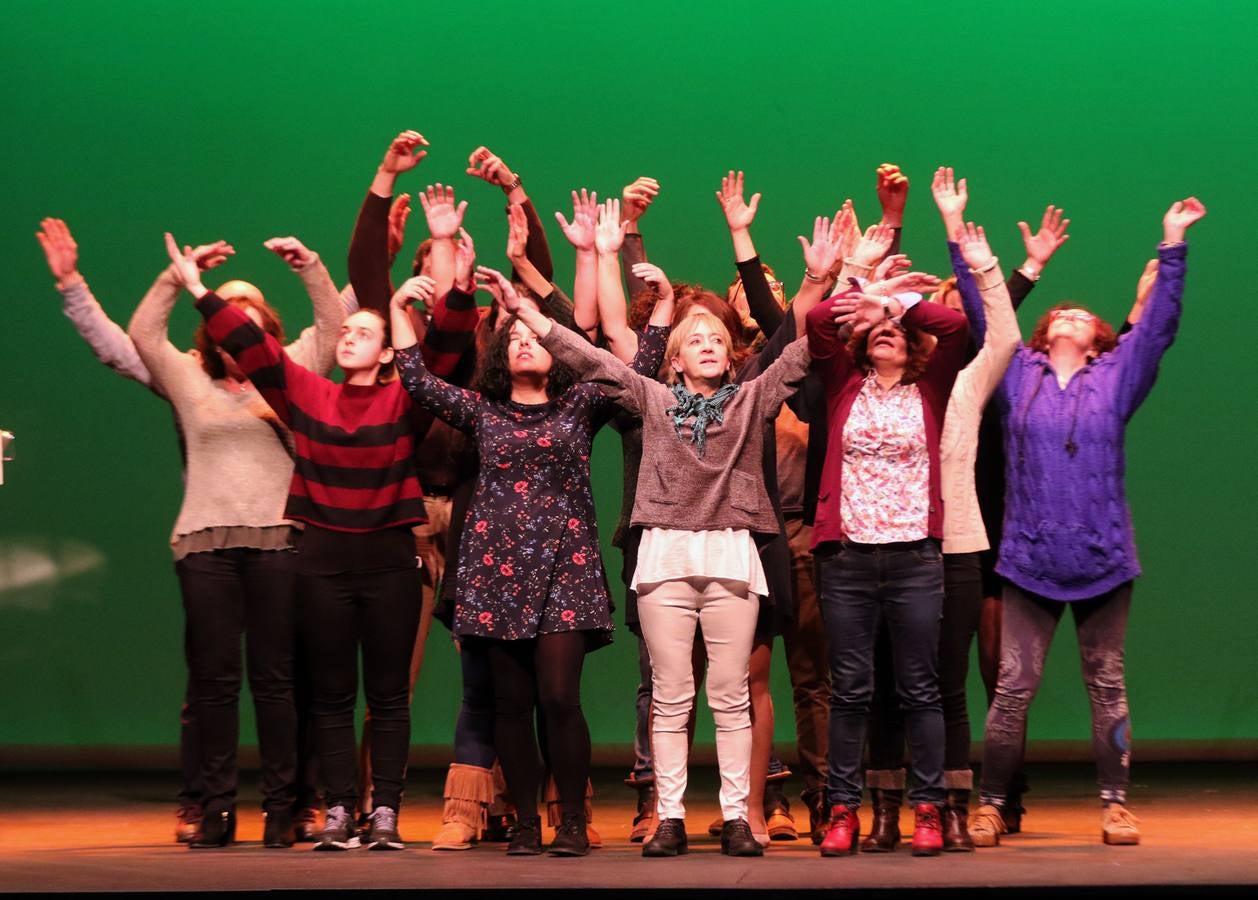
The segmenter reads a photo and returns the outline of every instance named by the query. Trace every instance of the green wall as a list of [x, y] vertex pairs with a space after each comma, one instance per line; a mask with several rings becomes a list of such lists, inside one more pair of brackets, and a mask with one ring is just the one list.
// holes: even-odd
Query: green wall
[[[417, 127], [431, 140], [431, 156], [399, 185], [410, 192], [431, 181], [452, 181], [471, 204], [467, 220], [485, 263], [503, 263], [502, 195], [462, 173], [468, 152], [485, 142], [520, 172], [548, 227], [562, 282], [571, 279], [572, 259], [551, 216], [575, 185], [610, 193], [641, 173], [660, 179], [663, 195], [643, 223], [650, 253], [672, 276], [723, 287], [733, 274], [729, 240], [712, 194], [726, 168], [743, 168], [765, 198], [754, 230], [762, 254], [793, 284], [801, 266], [796, 234], [851, 195], [864, 222], [874, 219], [873, 168], [895, 160], [913, 177], [905, 244], [919, 267], [945, 270], [947, 257], [928, 187], [934, 166], [950, 163], [971, 180], [971, 217], [985, 225], [1007, 269], [1022, 261], [1015, 223], [1056, 202], [1072, 217], [1071, 237], [1023, 311], [1024, 330], [1049, 303], [1070, 296], [1120, 321], [1171, 200], [1196, 193], [1211, 211], [1193, 237], [1184, 325], [1151, 398], [1130, 429], [1128, 480], [1145, 574], [1137, 589], [1127, 654], [1137, 739], [1258, 739], [1258, 697], [1251, 674], [1258, 596], [1248, 572], [1254, 550], [1254, 365], [1247, 341], [1257, 120], [1253, 114], [1251, 52], [1258, 14], [1250, 3], [804, 3], [389, 3], [116, 3], [10, 4], [0, 36], [3, 328], [0, 332], [0, 424], [19, 435], [0, 506], [0, 745], [164, 745], [173, 743], [182, 684], [180, 605], [166, 541], [180, 498], [179, 463], [165, 404], [99, 366], [64, 318], [33, 234], [42, 215], [65, 217], [81, 245], [81, 268], [110, 315], [122, 323], [163, 263], [162, 231], [193, 243], [224, 237], [240, 251], [222, 274], [257, 282], [295, 330], [310, 318], [298, 281], [260, 245], [268, 236], [295, 233], [320, 252], [340, 282], [352, 219], [385, 145], [400, 128]], [[622, 629], [614, 647], [590, 658], [584, 687], [595, 742], [619, 744], [631, 739], [635, 641]], [[1087, 738], [1087, 710], [1071, 628], [1062, 628], [1032, 719], [1031, 738]], [[438, 625], [415, 705], [415, 742], [440, 745], [451, 738], [459, 688], [454, 653]], [[608, 535], [620, 500], [618, 439], [603, 435], [595, 461], [600, 518]], [[775, 673], [781, 740], [792, 734], [785, 667]], [[185, 306], [172, 322], [177, 339], [189, 340], [196, 314]]]

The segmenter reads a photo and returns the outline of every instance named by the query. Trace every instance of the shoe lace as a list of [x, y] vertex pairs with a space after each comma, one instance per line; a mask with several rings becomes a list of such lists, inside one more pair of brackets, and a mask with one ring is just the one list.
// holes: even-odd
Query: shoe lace
[[1107, 824], [1133, 827], [1139, 823], [1139, 819], [1123, 806], [1114, 804], [1107, 807]]
[[659, 825], [656, 832], [657, 837], [665, 836], [670, 837], [680, 836], [684, 834], [684, 826], [681, 821], [673, 819], [664, 819]]
[[742, 819], [735, 819], [728, 826], [730, 838], [751, 839], [752, 833], [748, 822]]
[[557, 831], [568, 834], [577, 835], [583, 834], [585, 830], [584, 823], [581, 816], [574, 814], [565, 814]]
[[396, 811], [389, 807], [385, 806], [378, 806], [371, 814], [370, 819], [373, 831], [391, 832], [396, 830], [397, 816]]
[[336, 806], [328, 809], [325, 820], [325, 830], [330, 831], [334, 831], [340, 829], [347, 829], [350, 825], [352, 819], [350, 811], [346, 807], [340, 806]]

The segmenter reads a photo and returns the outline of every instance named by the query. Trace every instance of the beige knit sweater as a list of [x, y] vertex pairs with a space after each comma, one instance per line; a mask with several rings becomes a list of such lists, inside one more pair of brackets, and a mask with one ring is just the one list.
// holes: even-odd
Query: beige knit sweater
[[959, 374], [950, 395], [940, 442], [941, 486], [944, 503], [943, 552], [948, 554], [974, 552], [990, 549], [976, 493], [974, 473], [979, 429], [983, 410], [1002, 378], [1021, 340], [1020, 330], [1000, 268], [996, 265], [986, 272], [973, 274], [983, 301], [987, 327], [984, 343], [975, 357]]
[[[185, 494], [170, 540], [178, 558], [185, 554], [180, 549], [181, 539], [211, 529], [230, 529], [226, 542], [220, 533], [215, 546], [256, 546], [262, 530], [291, 524], [283, 516], [293, 469], [290, 434], [254, 388], [235, 393], [208, 376], [195, 356], [178, 350], [168, 339], [168, 320], [181, 289], [168, 268], [161, 274], [135, 310], [128, 332], [156, 387], [170, 400], [180, 423], [186, 444]], [[315, 325], [285, 349], [298, 364], [326, 377], [334, 366], [336, 345], [344, 311], [337, 289], [320, 260], [298, 271], [314, 306]]]

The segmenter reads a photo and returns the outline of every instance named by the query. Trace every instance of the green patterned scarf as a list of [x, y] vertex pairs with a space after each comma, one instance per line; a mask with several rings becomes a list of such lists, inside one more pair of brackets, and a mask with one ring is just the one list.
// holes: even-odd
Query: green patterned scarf
[[673, 384], [672, 391], [677, 403], [665, 410], [666, 415], [671, 416], [678, 439], [685, 440], [682, 431], [685, 421], [693, 416], [695, 420], [691, 428], [691, 437], [699, 457], [704, 457], [707, 426], [710, 422], [723, 423], [723, 407], [726, 401], [737, 393], [740, 385], [736, 383], [730, 383], [723, 386], [710, 398], [687, 391], [682, 384]]

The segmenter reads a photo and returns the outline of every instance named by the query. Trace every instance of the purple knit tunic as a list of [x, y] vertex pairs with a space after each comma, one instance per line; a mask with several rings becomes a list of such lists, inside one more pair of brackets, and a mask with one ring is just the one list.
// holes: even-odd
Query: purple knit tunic
[[1159, 246], [1159, 274], [1142, 318], [1117, 346], [1077, 372], [1062, 390], [1045, 354], [1020, 346], [996, 394], [1003, 418], [1007, 487], [1003, 534], [996, 571], [1021, 589], [1058, 601], [1078, 601], [1103, 594], [1141, 574], [1125, 492], [1125, 427], [1154, 384], [1161, 358], [1174, 339], [1179, 323], [1187, 246]]

